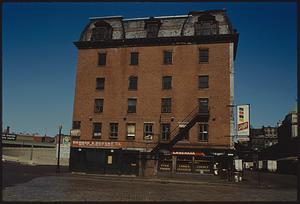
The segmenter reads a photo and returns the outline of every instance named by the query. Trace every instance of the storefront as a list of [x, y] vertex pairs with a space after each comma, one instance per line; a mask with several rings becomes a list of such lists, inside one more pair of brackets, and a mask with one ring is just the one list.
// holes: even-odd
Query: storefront
[[161, 155], [158, 162], [158, 170], [162, 172], [168, 172], [189, 173], [198, 173], [203, 174], [207, 173], [209, 174], [213, 173], [213, 156], [206, 155], [204, 152], [197, 151], [193, 152], [189, 151], [190, 152], [184, 151], [174, 151], [167, 155]]
[[89, 141], [72, 141], [72, 144], [70, 154], [70, 161], [69, 165], [70, 171], [79, 172], [84, 172], [106, 174], [116, 174], [139, 175], [139, 151], [133, 150], [126, 150], [121, 148], [122, 144], [119, 142], [111, 142]]

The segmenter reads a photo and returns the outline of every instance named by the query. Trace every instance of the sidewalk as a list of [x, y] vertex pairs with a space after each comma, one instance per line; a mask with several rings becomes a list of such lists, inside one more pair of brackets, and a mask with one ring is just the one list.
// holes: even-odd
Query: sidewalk
[[[54, 160], [50, 162], [48, 162], [43, 160], [39, 160], [33, 159], [35, 160], [30, 160], [25, 158], [19, 157], [10, 156], [6, 155], [2, 155], [2, 161], [5, 162], [5, 161], [12, 162], [17, 162], [21, 164], [28, 165], [56, 165], [56, 161]], [[65, 161], [61, 160], [60, 165], [61, 166], [68, 166], [68, 163]]]
[[100, 178], [104, 180], [111, 180], [115, 179], [120, 180], [126, 180], [148, 182], [168, 183], [181, 184], [201, 185], [205, 184], [206, 185], [211, 185], [216, 186], [214, 185], [222, 186], [249, 187], [253, 188], [253, 186], [250, 186], [242, 182], [234, 183], [236, 182], [230, 182], [226, 180], [220, 178], [220, 177], [212, 175], [204, 175], [178, 174], [171, 176], [161, 175], [153, 177], [140, 177], [128, 175], [118, 175], [98, 174], [82, 173], [76, 172], [73, 172], [69, 173], [63, 175], [65, 176], [80, 176], [78, 177], [85, 176], [83, 177], [88, 178], [95, 179]]

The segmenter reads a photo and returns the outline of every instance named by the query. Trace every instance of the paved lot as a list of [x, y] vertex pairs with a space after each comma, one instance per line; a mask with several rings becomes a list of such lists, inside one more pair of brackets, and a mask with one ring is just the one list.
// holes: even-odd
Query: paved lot
[[[108, 177], [96, 175], [86, 175], [66, 173], [56, 174], [54, 168], [46, 170], [37, 166], [31, 168], [35, 169], [36, 173], [26, 180], [11, 182], [10, 185], [5, 184], [6, 188], [3, 189], [3, 200], [6, 201], [296, 201], [297, 192], [297, 188], [269, 188], [259, 187], [252, 185], [228, 183], [214, 178], [211, 183], [208, 177], [204, 177], [208, 180], [203, 180], [196, 182], [187, 181], [183, 178], [175, 180], [175, 178], [172, 180], [165, 177], [165, 179], [144, 179], [132, 177], [122, 177], [112, 176]], [[12, 171], [13, 168], [19, 167], [19, 174], [21, 169], [30, 167], [21, 167], [15, 164], [11, 164], [3, 168], [3, 174], [8, 176], [7, 170]], [[39, 175], [38, 172], [43, 169], [43, 174]], [[11, 177], [14, 174], [10, 173]]]

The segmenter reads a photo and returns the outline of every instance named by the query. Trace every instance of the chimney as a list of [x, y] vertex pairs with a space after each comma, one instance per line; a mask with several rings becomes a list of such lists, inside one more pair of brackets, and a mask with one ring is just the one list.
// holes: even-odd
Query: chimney
[[7, 125], [6, 134], [9, 134], [10, 132], [10, 127], [8, 126]]

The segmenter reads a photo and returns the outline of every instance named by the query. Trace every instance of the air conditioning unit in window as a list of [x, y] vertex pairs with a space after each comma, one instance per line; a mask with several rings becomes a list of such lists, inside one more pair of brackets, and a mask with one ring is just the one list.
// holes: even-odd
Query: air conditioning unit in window
[[94, 133], [94, 137], [101, 137], [101, 133]]
[[146, 135], [145, 138], [145, 140], [152, 140], [153, 139], [153, 135]]

